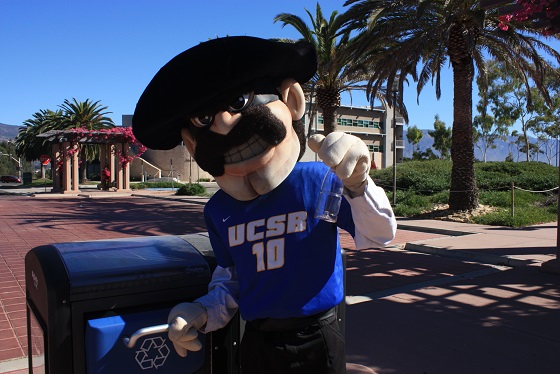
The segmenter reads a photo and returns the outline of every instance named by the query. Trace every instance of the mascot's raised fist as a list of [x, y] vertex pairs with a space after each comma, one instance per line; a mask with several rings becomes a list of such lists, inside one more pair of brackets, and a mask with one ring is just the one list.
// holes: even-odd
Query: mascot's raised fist
[[311, 136], [308, 141], [309, 148], [317, 154], [326, 165], [332, 168], [337, 175], [342, 180], [344, 185], [351, 193], [352, 197], [363, 195], [370, 166], [370, 156], [369, 151], [365, 143], [359, 138], [355, 136], [341, 132], [333, 132], [325, 136], [318, 134]]
[[182, 357], [187, 356], [187, 351], [198, 351], [203, 347], [198, 339], [198, 330], [202, 328], [206, 323], [208, 318], [206, 309], [201, 305], [197, 303], [181, 303], [174, 307], [170, 312], [168, 316], [169, 330], [168, 335], [174, 346], [178, 354]]

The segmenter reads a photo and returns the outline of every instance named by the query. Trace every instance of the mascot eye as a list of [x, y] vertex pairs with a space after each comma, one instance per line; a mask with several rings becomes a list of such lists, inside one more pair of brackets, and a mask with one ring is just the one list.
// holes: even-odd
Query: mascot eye
[[229, 105], [228, 110], [228, 111], [233, 112], [239, 112], [243, 110], [249, 106], [252, 102], [253, 98], [253, 92], [249, 92], [244, 94], [236, 99]]
[[212, 124], [214, 120], [214, 116], [213, 115], [205, 114], [207, 115], [203, 115], [196, 117], [192, 117], [191, 120], [194, 125], [198, 127], [204, 127], [208, 126]]

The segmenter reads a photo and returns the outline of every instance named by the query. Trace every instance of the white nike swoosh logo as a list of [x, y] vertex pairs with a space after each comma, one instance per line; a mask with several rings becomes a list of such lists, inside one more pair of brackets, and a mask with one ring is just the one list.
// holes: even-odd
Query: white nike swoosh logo
[[232, 216], [228, 216], [228, 217], [222, 219], [223, 222], [225, 222]]

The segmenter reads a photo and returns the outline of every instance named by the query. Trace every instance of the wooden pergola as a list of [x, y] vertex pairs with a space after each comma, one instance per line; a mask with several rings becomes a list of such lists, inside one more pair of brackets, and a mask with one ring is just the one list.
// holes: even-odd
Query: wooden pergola
[[114, 190], [120, 192], [130, 192], [130, 164], [129, 160], [130, 152], [129, 140], [125, 135], [118, 133], [111, 133], [100, 131], [78, 129], [80, 130], [52, 130], [39, 135], [47, 139], [51, 144], [52, 153], [51, 160], [53, 187], [52, 192], [57, 192], [65, 194], [74, 194], [79, 193], [79, 158], [81, 150], [81, 145], [90, 144], [101, 145], [99, 158], [101, 170], [106, 166], [110, 171], [109, 185]]

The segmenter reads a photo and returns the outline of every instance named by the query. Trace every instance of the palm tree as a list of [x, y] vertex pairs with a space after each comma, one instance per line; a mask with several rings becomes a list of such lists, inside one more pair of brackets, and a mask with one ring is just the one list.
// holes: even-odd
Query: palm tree
[[553, 69], [538, 52], [545, 52], [560, 62], [560, 55], [537, 37], [537, 32], [523, 25], [514, 25], [500, 18], [497, 8], [481, 9], [478, 0], [401, 0], [397, 2], [390, 0], [349, 0], [344, 4], [353, 6], [344, 13], [349, 17], [348, 27], [361, 31], [362, 36], [358, 52], [360, 56], [368, 53], [369, 45], [377, 46], [381, 43], [386, 46], [385, 51], [374, 60], [370, 69], [373, 73], [368, 84], [368, 94], [375, 94], [384, 84], [391, 85], [396, 78], [401, 83], [403, 78], [410, 75], [417, 84], [418, 95], [429, 81], [435, 82], [436, 99], [441, 95], [441, 69], [451, 63], [453, 75], [453, 92], [454, 98], [451, 157], [453, 163], [449, 204], [451, 210], [468, 210], [478, 207], [478, 195], [474, 170], [474, 146], [472, 112], [472, 90], [476, 67], [479, 74], [486, 83], [486, 56], [491, 56], [509, 66], [525, 83], [529, 106], [531, 102], [529, 87], [529, 79], [533, 81], [545, 98], [549, 99], [543, 83], [544, 73]]
[[41, 110], [33, 114], [31, 119], [26, 120], [24, 123], [25, 127], [19, 130], [14, 142], [16, 149], [16, 154], [28, 161], [38, 160], [42, 154], [51, 154], [51, 148], [50, 143], [46, 138], [38, 137], [39, 134], [58, 128], [62, 120], [63, 115], [62, 111]]
[[315, 47], [318, 57], [318, 68], [317, 73], [311, 81], [312, 89], [315, 93], [317, 104], [323, 111], [324, 129], [326, 134], [336, 130], [336, 113], [340, 105], [340, 94], [345, 91], [358, 90], [365, 90], [365, 86], [362, 82], [366, 81], [367, 77], [363, 62], [358, 59], [353, 59], [349, 51], [356, 38], [350, 37], [350, 31], [343, 31], [342, 28], [347, 19], [343, 15], [339, 15], [337, 11], [333, 11], [327, 21], [324, 17], [320, 6], [317, 2], [315, 17], [306, 9], [305, 10], [311, 21], [312, 29], [308, 26], [302, 18], [293, 14], [283, 13], [276, 16], [273, 22], [282, 22], [282, 26], [291, 25], [302, 35], [302, 39], [310, 43]]
[[[107, 107], [99, 105], [100, 101], [93, 102], [88, 99], [84, 102], [78, 102], [74, 97], [72, 102], [66, 99], [63, 104], [59, 106], [64, 112], [64, 116], [61, 125], [62, 129], [81, 128], [89, 130], [96, 130], [115, 127], [113, 120], [105, 115], [112, 112], [106, 112]], [[97, 156], [99, 152], [99, 146], [87, 145], [83, 145], [80, 152], [81, 164], [81, 181], [84, 182], [87, 178], [87, 171], [86, 162], [94, 160]]]

